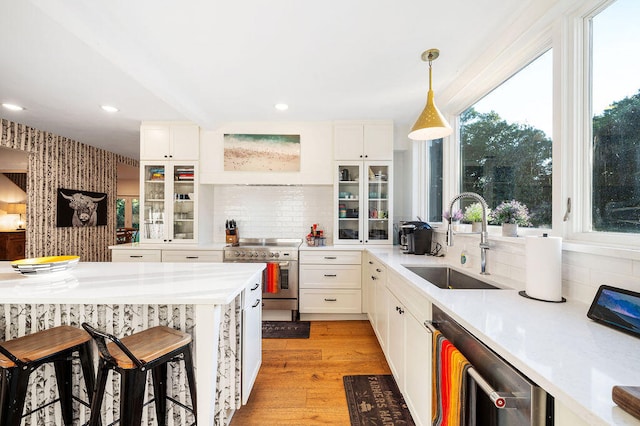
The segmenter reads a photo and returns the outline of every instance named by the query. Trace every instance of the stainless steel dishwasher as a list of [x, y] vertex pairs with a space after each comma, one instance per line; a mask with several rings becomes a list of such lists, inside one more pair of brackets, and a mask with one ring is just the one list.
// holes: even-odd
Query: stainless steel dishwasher
[[433, 306], [433, 321], [427, 326], [436, 328], [465, 356], [472, 366], [468, 373], [471, 380], [467, 380], [467, 400], [465, 404], [467, 412], [467, 426], [553, 426], [553, 398], [481, 342], [438, 307]]

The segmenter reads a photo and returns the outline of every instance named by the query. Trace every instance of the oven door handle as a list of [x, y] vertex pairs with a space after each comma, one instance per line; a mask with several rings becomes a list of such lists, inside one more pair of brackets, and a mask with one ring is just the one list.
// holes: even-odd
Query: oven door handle
[[266, 263], [277, 264], [282, 268], [286, 268], [290, 266], [290, 261], [281, 261], [283, 262], [275, 261], [269, 261]]

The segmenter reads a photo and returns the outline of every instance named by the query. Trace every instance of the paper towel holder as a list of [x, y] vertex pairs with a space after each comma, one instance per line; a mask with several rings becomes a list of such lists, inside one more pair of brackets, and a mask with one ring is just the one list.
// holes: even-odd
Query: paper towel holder
[[518, 292], [519, 295], [526, 298], [538, 301], [553, 303], [562, 303], [566, 302], [566, 299], [563, 297], [560, 298], [562, 299], [557, 301], [541, 299], [530, 296], [524, 290]]

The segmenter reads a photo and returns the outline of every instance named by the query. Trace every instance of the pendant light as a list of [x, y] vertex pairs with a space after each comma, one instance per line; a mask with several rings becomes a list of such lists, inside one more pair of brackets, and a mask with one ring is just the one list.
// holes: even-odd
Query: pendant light
[[423, 52], [421, 56], [422, 60], [429, 63], [429, 89], [427, 97], [427, 102], [425, 107], [412, 128], [408, 136], [411, 140], [433, 140], [442, 138], [450, 135], [453, 131], [448, 123], [436, 106], [434, 100], [434, 96], [432, 88], [432, 62], [439, 57], [439, 49], [430, 49]]

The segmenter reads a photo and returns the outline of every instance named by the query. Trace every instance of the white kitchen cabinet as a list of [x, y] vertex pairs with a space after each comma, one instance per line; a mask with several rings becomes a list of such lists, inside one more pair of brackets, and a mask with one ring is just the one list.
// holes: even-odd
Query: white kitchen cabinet
[[335, 228], [334, 244], [393, 244], [392, 226], [393, 204], [392, 163], [388, 161], [367, 161], [361, 162], [336, 162], [335, 167], [334, 202]]
[[262, 357], [262, 282], [255, 282], [248, 285], [243, 292], [242, 331], [242, 341], [241, 360], [242, 364], [241, 373], [241, 397], [243, 406], [247, 403], [250, 393], [258, 374], [261, 365]]
[[425, 327], [424, 322], [431, 319], [431, 303], [400, 276], [393, 271], [389, 271], [387, 279], [387, 297], [389, 321], [388, 344], [385, 353], [395, 378], [408, 406], [416, 425], [431, 425], [431, 387], [432, 333]]
[[181, 161], [186, 160], [197, 161], [199, 158], [199, 147], [200, 131], [198, 126], [192, 123], [168, 122], [144, 122], [140, 128], [140, 160], [174, 160]]
[[376, 309], [376, 291], [378, 285], [386, 286], [386, 267], [374, 257], [367, 252], [365, 262], [363, 262], [363, 275], [362, 279], [363, 285], [363, 312], [368, 314], [368, 318], [372, 322], [376, 321], [375, 317]]
[[361, 251], [327, 251], [323, 250], [318, 252], [300, 251], [300, 313], [315, 314], [362, 314], [361, 267]]
[[160, 262], [162, 257], [161, 250], [159, 249], [118, 249], [116, 250], [112, 250], [112, 262]]
[[422, 425], [426, 426], [431, 424], [431, 414], [432, 352], [432, 333], [426, 329], [424, 322], [408, 312], [404, 314], [405, 326], [404, 388], [403, 395], [416, 425]]
[[311, 314], [361, 314], [361, 293], [360, 289], [314, 289], [300, 288], [300, 313]]
[[386, 280], [379, 279], [374, 280], [375, 286], [375, 300], [373, 317], [374, 319], [374, 329], [381, 347], [386, 354], [388, 343], [389, 316], [388, 313], [388, 292], [386, 286]]
[[141, 175], [140, 224], [140, 243], [196, 243], [198, 238], [198, 162], [180, 162], [168, 161], [150, 162], [141, 162], [140, 171]]
[[189, 262], [193, 263], [202, 262], [206, 262], [223, 263], [223, 250], [162, 250], [162, 262]]
[[358, 160], [385, 160], [389, 161], [393, 160], [393, 123], [389, 121], [381, 121], [379, 122], [342, 122], [334, 124], [334, 159], [339, 161]]
[[406, 342], [405, 329], [405, 319], [408, 314], [403, 304], [387, 289], [388, 334], [388, 342], [386, 350], [387, 360], [391, 369], [399, 389], [403, 391], [405, 383], [405, 355], [408, 348], [405, 347]]

